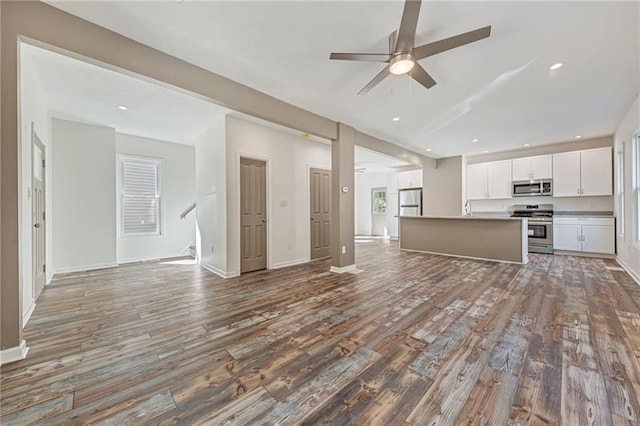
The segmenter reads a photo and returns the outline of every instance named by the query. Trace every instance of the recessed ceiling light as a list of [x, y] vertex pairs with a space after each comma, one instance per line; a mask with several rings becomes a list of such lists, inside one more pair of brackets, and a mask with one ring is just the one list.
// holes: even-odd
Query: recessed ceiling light
[[479, 141], [479, 139], [477, 138], [475, 138], [470, 142], [475, 143]]
[[490, 152], [487, 150], [482, 151], [485, 153], [486, 153]]
[[426, 151], [429, 152], [431, 151], [431, 148], [427, 148]]
[[556, 70], [562, 67], [563, 65], [563, 63], [555, 63], [548, 68], [551, 70]]
[[399, 121], [400, 119], [400, 117], [396, 117], [392, 118], [392, 121]]
[[582, 135], [577, 135], [573, 138], [577, 139], [581, 139], [582, 137]]
[[527, 143], [523, 145], [526, 147], [531, 146], [529, 145], [531, 144]]
[[127, 107], [123, 105], [119, 105], [118, 108], [119, 109], [124, 111], [128, 110], [128, 107]]

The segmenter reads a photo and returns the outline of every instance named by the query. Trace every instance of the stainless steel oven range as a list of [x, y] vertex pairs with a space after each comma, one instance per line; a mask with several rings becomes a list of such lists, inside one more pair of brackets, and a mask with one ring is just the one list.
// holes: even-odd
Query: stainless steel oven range
[[553, 247], [553, 204], [531, 204], [529, 205], [516, 205], [512, 206], [512, 217], [524, 217], [528, 218], [528, 242], [529, 252], [540, 253], [545, 253], [552, 254], [554, 250]]

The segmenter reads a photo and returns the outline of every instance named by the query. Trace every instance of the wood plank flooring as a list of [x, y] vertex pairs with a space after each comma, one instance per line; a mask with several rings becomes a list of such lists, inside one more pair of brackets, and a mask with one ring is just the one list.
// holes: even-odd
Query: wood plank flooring
[[377, 240], [357, 243], [357, 265], [365, 271], [357, 275], [329, 273], [327, 260], [278, 270], [252, 273], [224, 281], [196, 265], [167, 262], [136, 264], [112, 269], [57, 276], [44, 292], [24, 333], [31, 350], [26, 360], [1, 367], [0, 423], [4, 425], [57, 424], [242, 424], [523, 425], [625, 425], [640, 424], [640, 288], [614, 261], [564, 256], [533, 255], [530, 265], [521, 266], [398, 251], [397, 244]]

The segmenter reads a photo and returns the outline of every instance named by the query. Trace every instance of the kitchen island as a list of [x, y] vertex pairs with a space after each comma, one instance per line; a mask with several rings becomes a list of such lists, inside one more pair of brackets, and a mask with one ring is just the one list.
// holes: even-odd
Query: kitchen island
[[400, 216], [400, 249], [446, 255], [525, 264], [528, 262], [528, 218], [477, 216], [420, 216], [414, 217]]

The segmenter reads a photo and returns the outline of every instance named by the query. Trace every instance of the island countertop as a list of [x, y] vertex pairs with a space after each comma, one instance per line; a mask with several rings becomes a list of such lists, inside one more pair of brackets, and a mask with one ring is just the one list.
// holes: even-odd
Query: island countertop
[[475, 216], [474, 215], [468, 216], [461, 215], [459, 216], [398, 216], [402, 219], [408, 218], [413, 219], [442, 219], [465, 220], [499, 220], [520, 221], [528, 218], [524, 217], [496, 216], [483, 215]]
[[528, 262], [528, 218], [500, 216], [400, 216], [400, 249], [446, 255], [525, 264]]

